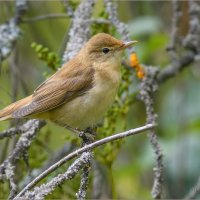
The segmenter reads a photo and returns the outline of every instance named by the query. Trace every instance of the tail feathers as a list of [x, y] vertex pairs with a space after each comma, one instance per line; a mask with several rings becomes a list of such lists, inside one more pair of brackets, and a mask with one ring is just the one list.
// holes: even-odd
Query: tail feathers
[[0, 111], [0, 121], [2, 121], [13, 118], [12, 114], [16, 111], [24, 106], [28, 103], [31, 102], [32, 96], [33, 95], [29, 96], [23, 99], [13, 103], [1, 110]]

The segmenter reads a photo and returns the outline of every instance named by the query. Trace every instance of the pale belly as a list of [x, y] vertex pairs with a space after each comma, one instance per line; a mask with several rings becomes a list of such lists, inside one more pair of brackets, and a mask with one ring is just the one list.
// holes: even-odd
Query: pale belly
[[66, 125], [70, 126], [74, 128], [84, 129], [90, 126], [93, 126], [99, 122], [102, 118], [105, 113], [112, 104], [114, 100], [115, 94], [105, 95], [93, 98], [86, 95], [78, 98], [62, 106], [54, 111], [52, 120], [61, 125]]
[[96, 85], [86, 94], [82, 96], [78, 97], [71, 101], [51, 111], [50, 112], [51, 120], [61, 125], [66, 125], [70, 126], [74, 128], [85, 129], [89, 127], [91, 127], [97, 124], [103, 117], [103, 116], [106, 112], [111, 106], [114, 101], [118, 88], [120, 80], [120, 76], [113, 82], [114, 81], [107, 82], [109, 81], [102, 82], [98, 85]]

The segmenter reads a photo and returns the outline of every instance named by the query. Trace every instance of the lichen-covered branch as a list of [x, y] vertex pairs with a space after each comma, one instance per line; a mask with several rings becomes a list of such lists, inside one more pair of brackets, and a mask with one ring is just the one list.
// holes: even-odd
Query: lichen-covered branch
[[[152, 67], [148, 66], [150, 67], [146, 67], [146, 71], [145, 73], [146, 75], [141, 84], [140, 91], [140, 99], [144, 102], [146, 110], [147, 119], [147, 123], [151, 123], [155, 124], [157, 121], [157, 116], [154, 111], [154, 106], [153, 95], [157, 90], [158, 86], [156, 81], [156, 77], [158, 73], [158, 69], [156, 67]], [[152, 129], [148, 135], [150, 140], [151, 145], [153, 149], [155, 157], [155, 161], [156, 161], [154, 169], [154, 181], [152, 191], [152, 195], [154, 199], [160, 199], [162, 195], [163, 172], [163, 154], [159, 143], [158, 140], [155, 129]]]
[[177, 46], [180, 45], [181, 42], [179, 36], [178, 38], [179, 25], [182, 14], [181, 7], [181, 2], [177, 0], [173, 0], [172, 3], [173, 12], [172, 15], [172, 24], [171, 33], [170, 42], [167, 48], [167, 50], [171, 58], [172, 63], [178, 59], [177, 51]]
[[198, 54], [200, 54], [200, 36], [199, 38], [200, 32], [200, 3], [199, 1], [189, 0], [189, 30], [187, 36], [184, 38], [183, 45], [184, 46], [189, 49]]
[[80, 200], [84, 200], [86, 197], [89, 180], [89, 175], [91, 163], [91, 160], [89, 160], [88, 164], [84, 166], [82, 174], [81, 179], [80, 187], [77, 194], [76, 195], [77, 199]]
[[[118, 15], [117, 6], [116, 2], [114, 2], [111, 0], [104, 0], [106, 12], [109, 14], [108, 17], [108, 18], [116, 28], [118, 33], [121, 35], [123, 41], [130, 41], [130, 35], [128, 31], [127, 25], [119, 20]], [[133, 51], [134, 47], [132, 47], [127, 49], [129, 56]]]
[[15, 147], [8, 157], [0, 166], [0, 180], [5, 180], [5, 179], [9, 180], [11, 189], [10, 192], [10, 197], [8, 198], [12, 199], [15, 195], [17, 191], [17, 184], [15, 183], [15, 179], [14, 179], [16, 163], [27, 151], [31, 144], [37, 133], [45, 124], [43, 121], [34, 120], [30, 120], [22, 126], [20, 130], [26, 132], [22, 132], [22, 133]]
[[89, 150], [91, 150], [99, 146], [107, 143], [113, 141], [124, 138], [125, 137], [137, 134], [147, 130], [149, 130], [155, 127], [157, 125], [155, 124], [148, 124], [139, 128], [131, 129], [127, 131], [113, 135], [110, 136], [97, 141], [90, 144], [83, 146], [85, 147], [80, 148], [73, 152], [69, 154], [50, 167], [37, 177], [22, 190], [16, 197], [17, 198], [21, 196], [27, 191], [34, 187], [37, 183], [43, 179], [58, 168], [62, 166], [64, 164], [69, 160]]
[[90, 35], [89, 24], [89, 20], [91, 17], [91, 16], [95, 2], [97, 0], [83, 0], [78, 7], [74, 13], [74, 15], [72, 21], [72, 27], [70, 28], [69, 35], [69, 40], [67, 43], [66, 49], [63, 56], [63, 62], [66, 62], [73, 58], [78, 52], [82, 47], [85, 42], [89, 39]]
[[196, 183], [191, 189], [187, 195], [186, 195], [184, 199], [186, 200], [191, 199], [195, 199], [195, 198], [199, 193], [200, 195], [200, 177], [199, 175], [197, 182]]
[[172, 65], [167, 66], [159, 72], [158, 76], [157, 77], [158, 82], [161, 83], [162, 83], [174, 77], [183, 70], [195, 61], [195, 54], [192, 52], [188, 52], [178, 60], [176, 60], [176, 62], [170, 64]]
[[21, 18], [25, 13], [27, 9], [27, 0], [16, 0], [16, 9], [15, 16], [7, 22], [1, 25], [0, 26], [0, 63], [6, 58], [9, 56], [12, 51], [15, 44], [20, 35], [20, 29], [18, 26], [20, 22]]
[[[77, 173], [89, 163], [92, 157], [92, 154], [88, 152], [84, 152], [80, 157], [81, 158], [76, 159], [74, 162], [68, 169], [64, 174], [60, 174], [58, 175], [50, 181], [49, 182], [33, 189], [33, 191], [27, 191], [21, 198], [33, 200], [38, 199], [44, 199], [44, 197], [51, 193], [51, 192], [65, 181], [71, 179], [73, 179]], [[18, 199], [16, 196], [14, 199]]]
[[[172, 1], [173, 9], [172, 27], [171, 34], [171, 38], [170, 44], [169, 44], [167, 49], [171, 58], [171, 64], [163, 69], [160, 73], [159, 73], [157, 78], [160, 83], [165, 81], [172, 77], [176, 76], [182, 70], [187, 67], [195, 61], [198, 56], [199, 58], [200, 50], [200, 36], [199, 38], [200, 32], [200, 3], [196, 1], [190, 0], [189, 3], [189, 29], [188, 33], [185, 38], [181, 39], [180, 40], [181, 36], [179, 35], [178, 28], [179, 22], [181, 19], [182, 13], [181, 8], [181, 4], [180, 6], [181, 1], [175, 0]], [[181, 49], [182, 52], [179, 54], [177, 47], [177, 45], [179, 45]]]
[[[36, 121], [37, 120], [31, 120], [19, 126], [13, 127], [0, 133], [0, 139], [4, 139], [6, 137], [11, 137], [15, 135], [24, 133], [28, 131], [29, 131], [30, 127], [33, 126], [34, 126], [34, 125]], [[43, 121], [37, 122], [40, 124], [44, 124], [45, 122]], [[34, 127], [37, 128], [37, 127], [38, 126]]]

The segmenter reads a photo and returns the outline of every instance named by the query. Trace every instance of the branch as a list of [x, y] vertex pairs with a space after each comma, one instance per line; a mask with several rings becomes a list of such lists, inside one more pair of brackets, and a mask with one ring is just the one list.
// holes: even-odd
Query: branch
[[72, 18], [74, 15], [74, 11], [71, 5], [69, 0], [61, 0], [61, 3], [62, 1], [64, 8], [65, 6], [65, 10], [69, 18], [70, 16]]
[[[109, 19], [116, 28], [118, 32], [119, 32], [121, 36], [124, 41], [130, 41], [130, 35], [128, 31], [127, 25], [119, 20], [118, 15], [117, 7], [116, 3], [111, 0], [104, 0], [105, 8], [106, 6], [106, 11], [109, 15], [108, 17]], [[127, 49], [128, 53], [130, 54], [134, 51], [134, 47], [131, 47]]]
[[194, 199], [200, 192], [200, 175], [195, 185], [185, 197], [184, 199], [186, 200], [190, 199]]
[[[200, 25], [199, 27], [200, 21], [200, 13], [200, 5], [196, 2], [192, 0], [189, 1], [189, 30], [187, 35], [183, 40], [181, 45], [178, 36], [178, 26], [182, 13], [180, 10], [180, 2], [176, 0], [172, 0], [173, 6], [173, 15], [172, 28], [171, 39], [171, 43], [168, 47], [168, 50], [171, 56], [172, 60], [172, 64], [161, 71], [157, 78], [160, 83], [176, 75], [185, 68], [194, 62], [198, 57], [200, 53], [200, 37], [199, 39], [200, 31]], [[187, 51], [185, 55], [181, 56], [178, 57], [177, 54], [176, 49], [177, 51], [176, 46], [179, 41], [180, 46], [186, 48], [190, 51]]]
[[[144, 102], [146, 110], [147, 119], [147, 123], [150, 123], [155, 124], [157, 120], [157, 116], [154, 111], [154, 106], [153, 95], [157, 90], [158, 86], [157, 84], [156, 77], [158, 73], [158, 69], [154, 67], [147, 67], [145, 73], [146, 75], [141, 84], [140, 97], [140, 99]], [[162, 194], [163, 173], [163, 156], [162, 152], [156, 133], [154, 129], [152, 129], [148, 135], [149, 137], [150, 142], [154, 152], [156, 163], [155, 162], [154, 172], [155, 176], [154, 177], [154, 182], [152, 190], [152, 195], [154, 199], [160, 199]]]
[[51, 19], [59, 19], [57, 18], [62, 19], [66, 19], [70, 17], [66, 14], [60, 13], [53, 13], [51, 14], [47, 14], [34, 17], [30, 18], [26, 18], [21, 20], [22, 23], [31, 23], [44, 20]]
[[19, 27], [18, 26], [20, 22], [21, 17], [24, 15], [27, 9], [27, 0], [16, 0], [16, 12], [15, 16], [8, 21], [8, 22], [1, 25], [0, 26], [0, 63], [9, 56], [12, 51], [14, 47], [15, 43], [19, 37], [21, 32]]
[[9, 198], [12, 199], [15, 195], [17, 191], [17, 186], [15, 182], [14, 176], [14, 172], [16, 164], [16, 163], [26, 152], [30, 146], [37, 133], [38, 130], [42, 128], [45, 124], [43, 121], [33, 120], [31, 120], [22, 126], [24, 131], [25, 129], [26, 131], [20, 137], [15, 147], [8, 157], [0, 166], [0, 180], [7, 179], [9, 180], [11, 189]]
[[40, 181], [46, 177], [48, 175], [64, 164], [69, 160], [77, 156], [86, 151], [91, 150], [99, 146], [115, 140], [117, 140], [128, 136], [137, 134], [142, 132], [153, 128], [157, 126], [154, 124], [147, 124], [147, 125], [134, 129], [113, 135], [102, 139], [98, 141], [94, 142], [79, 149], [69, 154], [56, 163], [50, 167], [36, 178], [30, 183], [15, 197], [16, 199], [18, 198], [33, 187]]
[[85, 42], [89, 39], [90, 33], [89, 23], [88, 21], [91, 17], [94, 5], [96, 1], [97, 0], [89, 0], [85, 1], [82, 1], [74, 13], [73, 21], [72, 22], [72, 26], [69, 32], [69, 40], [67, 44], [66, 48], [63, 55], [63, 63], [68, 61], [74, 57], [82, 47]]
[[[58, 175], [50, 181], [49, 182], [38, 187], [35, 187], [33, 191], [28, 191], [20, 198], [25, 199], [44, 199], [44, 197], [51, 193], [54, 189], [60, 185], [66, 180], [73, 179], [78, 172], [84, 167], [82, 166], [87, 166], [90, 162], [92, 158], [92, 154], [89, 153], [89, 152], [85, 152], [81, 155], [82, 156], [74, 161], [74, 162], [68, 169], [64, 174], [60, 174]], [[18, 199], [17, 195], [14, 199]]]
[[84, 200], [86, 197], [86, 193], [88, 186], [89, 178], [89, 174], [91, 163], [91, 158], [88, 162], [87, 166], [86, 164], [85, 167], [83, 169], [83, 173], [81, 179], [80, 187], [78, 193], [76, 195], [77, 199], [80, 200]]
[[184, 39], [183, 42], [183, 46], [195, 52], [200, 53], [200, 37], [199, 39], [200, 31], [200, 3], [196, 1], [192, 0], [189, 0], [189, 30], [187, 35]]
[[36, 177], [47, 169], [52, 165], [58, 161], [63, 157], [71, 152], [75, 149], [75, 146], [74, 145], [70, 143], [67, 143], [59, 149], [58, 152], [57, 152], [50, 157], [40, 169], [36, 169], [32, 171], [31, 172], [28, 177], [27, 175], [22, 182], [23, 184], [22, 183], [22, 188], [26, 186], [28, 184]]
[[[25, 18], [20, 21], [23, 23], [33, 23], [39, 21], [47, 20], [48, 19], [53, 19], [51, 20], [58, 19], [67, 19], [70, 17], [66, 14], [60, 13], [51, 13], [53, 14], [48, 14], [34, 17], [30, 18]], [[90, 23], [104, 24], [108, 24], [112, 23], [108, 20], [101, 18], [93, 18], [86, 20], [86, 22], [92, 24]]]
[[180, 19], [182, 15], [181, 7], [180, 5], [180, 1], [176, 0], [172, 0], [172, 5], [173, 11], [172, 22], [171, 39], [170, 43], [167, 48], [167, 50], [171, 58], [171, 60], [172, 62], [178, 59], [178, 56], [176, 51], [177, 49], [177, 45], [179, 44], [180, 46], [180, 38], [178, 36], [179, 27]]
[[171, 78], [175, 76], [180, 72], [191, 64], [192, 64], [195, 59], [195, 55], [196, 56], [193, 52], [189, 51], [191, 52], [188, 52], [178, 60], [171, 65], [167, 67], [166, 67], [161, 71], [160, 72], [157, 77], [158, 82], [161, 83], [162, 83]]
[[[28, 122], [24, 123], [24, 124], [17, 127], [13, 127], [0, 133], [0, 139], [4, 139], [6, 137], [11, 137], [15, 135], [24, 133], [30, 130], [31, 127], [35, 125], [36, 120], [29, 120]], [[43, 121], [38, 122], [40, 123], [40, 126], [44, 124], [45, 122]], [[37, 126], [35, 126], [35, 129], [37, 129]]]

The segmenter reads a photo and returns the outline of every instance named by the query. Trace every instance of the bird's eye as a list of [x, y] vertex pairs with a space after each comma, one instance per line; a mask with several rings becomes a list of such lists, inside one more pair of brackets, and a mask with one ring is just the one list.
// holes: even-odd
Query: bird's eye
[[106, 54], [111, 50], [108, 48], [103, 48], [102, 51], [105, 55]]

